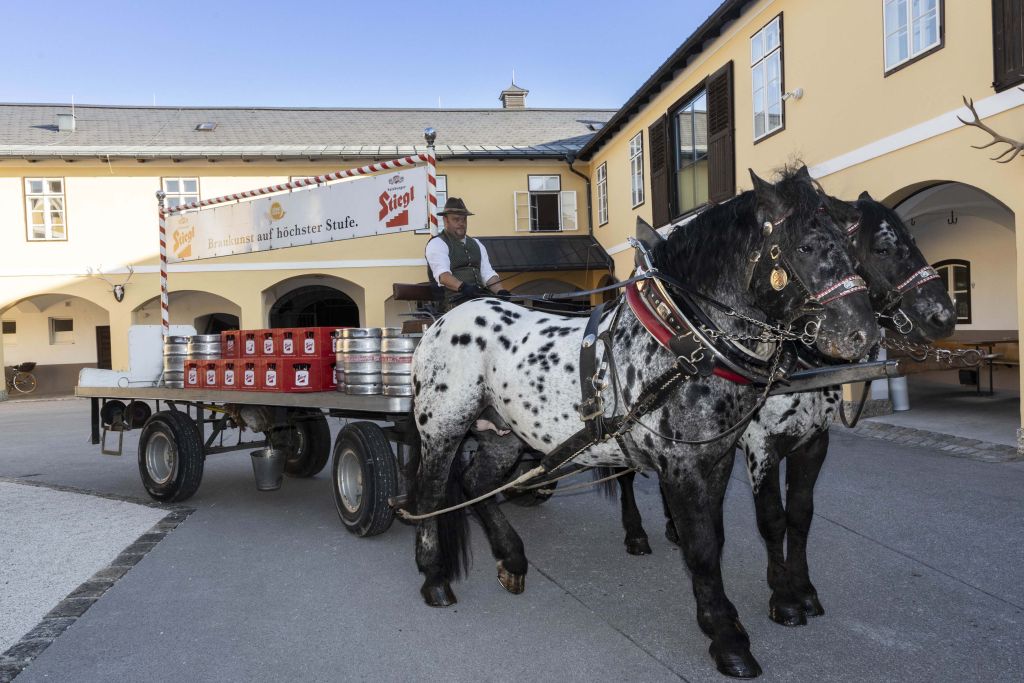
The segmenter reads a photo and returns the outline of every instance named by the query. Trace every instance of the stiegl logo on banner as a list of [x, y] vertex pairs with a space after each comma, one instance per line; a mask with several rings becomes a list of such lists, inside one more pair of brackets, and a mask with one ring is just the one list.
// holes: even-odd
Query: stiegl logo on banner
[[388, 228], [408, 227], [409, 223], [409, 206], [415, 199], [415, 187], [411, 186], [406, 189], [404, 184], [398, 184], [404, 180], [401, 176], [396, 176], [388, 182], [394, 186], [378, 195], [380, 207], [378, 218]]

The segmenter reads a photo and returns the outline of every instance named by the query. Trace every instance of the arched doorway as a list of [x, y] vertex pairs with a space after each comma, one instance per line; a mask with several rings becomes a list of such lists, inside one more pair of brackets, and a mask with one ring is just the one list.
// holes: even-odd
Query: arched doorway
[[[175, 325], [190, 325], [196, 329], [197, 334], [215, 334], [224, 330], [239, 329], [240, 306], [226, 298], [212, 293], [195, 290], [177, 290], [169, 293], [170, 324]], [[135, 308], [132, 313], [132, 324], [137, 325], [161, 325], [159, 297], [153, 297]]]
[[[546, 293], [563, 294], [583, 291], [579, 287], [563, 281], [549, 278], [529, 281], [514, 288], [511, 293], [522, 295], [541, 295]], [[589, 296], [583, 296], [555, 301], [541, 301], [525, 302], [524, 305], [535, 309], [556, 312], [575, 312], [586, 310], [590, 305]]]
[[299, 327], [358, 327], [360, 323], [358, 306], [348, 295], [336, 289], [323, 285], [305, 285], [285, 293], [271, 306], [269, 316], [270, 328]]

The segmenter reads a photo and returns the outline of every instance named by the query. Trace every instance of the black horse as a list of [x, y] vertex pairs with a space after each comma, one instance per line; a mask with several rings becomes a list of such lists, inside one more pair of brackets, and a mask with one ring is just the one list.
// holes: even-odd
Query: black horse
[[[828, 389], [770, 397], [739, 438], [738, 447], [743, 451], [755, 500], [758, 527], [768, 551], [769, 617], [786, 626], [806, 625], [808, 618], [825, 613], [809, 575], [805, 549], [813, 512], [813, 489], [829, 445], [829, 427], [835, 419], [842, 396], [838, 386]], [[895, 212], [874, 200], [865, 191], [853, 206], [856, 210], [852, 217], [850, 205], [833, 203], [832, 210], [840, 221], [848, 223], [849, 249], [869, 287], [872, 304], [885, 326], [915, 344], [926, 344], [950, 335], [955, 325], [955, 310], [944, 285], [917, 247], [908, 229]], [[627, 553], [640, 555], [652, 552], [633, 493], [633, 473], [628, 473], [618, 478]], [[780, 490], [779, 464], [787, 459], [785, 505]], [[666, 536], [673, 542], [679, 541], [672, 521], [666, 524]]]
[[[613, 381], [602, 385], [593, 375], [581, 379], [578, 362], [586, 321], [523, 308], [490, 297], [462, 305], [440, 319], [425, 335], [413, 358], [414, 419], [419, 439], [419, 462], [414, 495], [417, 513], [430, 514], [466, 495], [476, 497], [501, 485], [528, 448], [547, 454], [581, 430], [581, 381], [600, 387], [606, 419], [622, 418], [619, 437], [594, 444], [574, 457], [574, 464], [652, 469], [658, 473], [692, 578], [699, 627], [712, 639], [710, 650], [721, 673], [748, 678], [761, 673], [736, 610], [724, 592], [720, 563], [723, 535], [722, 503], [737, 437], [762, 397], [762, 388], [718, 365], [712, 374], [692, 374], [663, 394], [661, 403], [645, 413], [632, 412], [654, 383], [676, 371], [683, 364], [646, 329], [632, 306], [622, 299], [600, 320], [599, 331], [605, 342], [598, 360], [612, 366]], [[755, 189], [707, 210], [685, 231], [677, 231], [653, 251], [653, 265], [706, 304], [703, 314], [719, 340], [795, 336], [783, 330], [796, 329], [826, 357], [859, 359], [879, 339], [875, 316], [846, 249], [846, 236], [803, 167], [772, 185], [751, 174]], [[420, 592], [429, 606], [448, 606], [456, 601], [449, 582], [465, 571], [466, 518], [461, 510], [418, 522], [415, 560], [425, 578]], [[524, 590], [527, 565], [522, 542], [492, 497], [474, 506], [497, 560], [499, 582], [513, 594]], [[472, 430], [480, 448], [470, 459], [460, 447]], [[482, 416], [510, 434], [474, 429]], [[779, 362], [778, 352], [768, 354], [766, 367]]]

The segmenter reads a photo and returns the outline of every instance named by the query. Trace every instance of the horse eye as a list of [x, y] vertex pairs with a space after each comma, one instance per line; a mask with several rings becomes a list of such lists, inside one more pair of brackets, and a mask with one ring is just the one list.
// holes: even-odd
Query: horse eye
[[798, 246], [797, 251], [803, 254], [808, 254], [813, 251], [812, 246], [805, 244]]

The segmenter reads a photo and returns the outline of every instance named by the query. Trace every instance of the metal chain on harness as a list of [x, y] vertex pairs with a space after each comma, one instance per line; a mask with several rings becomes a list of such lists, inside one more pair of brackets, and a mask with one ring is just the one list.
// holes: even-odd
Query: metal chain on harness
[[917, 362], [925, 362], [931, 357], [937, 362], [949, 364], [954, 367], [958, 360], [969, 366], [979, 366], [982, 360], [982, 352], [977, 349], [945, 349], [937, 348], [932, 345], [918, 344], [887, 336], [882, 341], [882, 346], [888, 349], [906, 352], [911, 359]]

